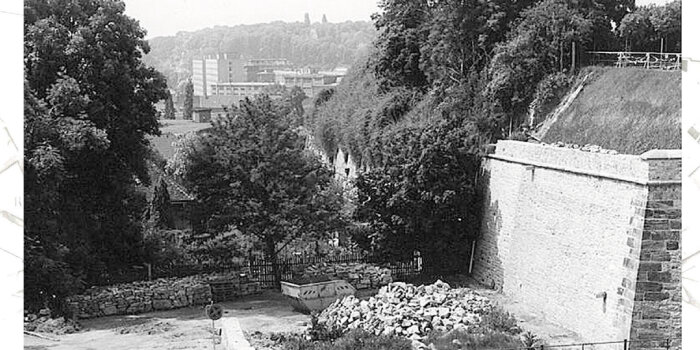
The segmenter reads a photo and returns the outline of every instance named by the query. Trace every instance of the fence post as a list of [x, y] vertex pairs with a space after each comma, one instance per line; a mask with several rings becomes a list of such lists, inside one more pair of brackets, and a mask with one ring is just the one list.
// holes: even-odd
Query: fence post
[[627, 339], [624, 339], [623, 346], [623, 350], [627, 350], [628, 348], [628, 343]]

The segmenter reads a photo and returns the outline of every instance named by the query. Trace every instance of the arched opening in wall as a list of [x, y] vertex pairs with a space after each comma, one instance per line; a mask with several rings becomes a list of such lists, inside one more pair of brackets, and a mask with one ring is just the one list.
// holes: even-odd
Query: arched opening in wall
[[345, 168], [345, 175], [348, 176], [349, 176], [350, 170], [349, 168]]
[[344, 163], [347, 164], [349, 159], [349, 153], [350, 152], [344, 154]]

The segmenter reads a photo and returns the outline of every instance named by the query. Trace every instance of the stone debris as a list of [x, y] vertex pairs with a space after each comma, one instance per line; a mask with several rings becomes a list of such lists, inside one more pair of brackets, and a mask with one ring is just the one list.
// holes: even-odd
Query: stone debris
[[166, 310], [198, 305], [208, 304], [212, 299], [212, 288], [209, 283], [220, 281], [227, 278], [238, 283], [238, 296], [260, 293], [259, 283], [250, 281], [240, 281], [236, 274], [209, 274], [192, 276], [181, 278], [166, 278], [149, 281], [142, 281], [103, 287], [92, 287], [80, 295], [75, 295], [67, 298], [66, 303], [70, 312], [78, 318], [89, 318], [114, 315], [136, 314], [160, 310]]
[[342, 279], [348, 282], [357, 290], [376, 288], [387, 285], [392, 282], [391, 270], [366, 263], [337, 263], [333, 264], [323, 263], [306, 266], [301, 277], [303, 279], [312, 279], [318, 276], [327, 276], [331, 279]]
[[71, 320], [67, 320], [63, 317], [55, 318], [51, 318], [49, 314], [40, 315], [32, 314], [27, 314], [24, 319], [24, 330], [27, 331], [41, 333], [48, 333], [58, 335], [76, 333], [82, 329], [78, 323]]
[[377, 295], [366, 300], [360, 300], [352, 295], [336, 301], [319, 314], [319, 322], [330, 328], [337, 327], [341, 329], [360, 328], [378, 335], [380, 334], [404, 336], [412, 340], [420, 341], [432, 330], [444, 332], [459, 328], [478, 327], [482, 316], [491, 312], [494, 306], [488, 299], [467, 288], [452, 288], [441, 280], [431, 285], [416, 286], [400, 282], [392, 283], [380, 289]]
[[605, 149], [598, 145], [591, 144], [587, 144], [582, 146], [577, 144], [564, 143], [564, 142], [559, 141], [551, 144], [545, 143], [541, 143], [542, 145], [555, 147], [576, 149], [581, 151], [593, 153], [597, 153], [615, 155], [619, 154], [618, 151]]

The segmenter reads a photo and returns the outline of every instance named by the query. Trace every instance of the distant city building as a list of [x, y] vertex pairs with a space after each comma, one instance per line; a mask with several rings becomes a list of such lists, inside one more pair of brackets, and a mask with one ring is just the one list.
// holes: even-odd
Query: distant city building
[[210, 86], [212, 84], [240, 81], [244, 79], [245, 75], [242, 66], [243, 61], [228, 54], [217, 54], [198, 59], [192, 59], [192, 81], [194, 88], [194, 95], [205, 97], [211, 95]]
[[346, 73], [346, 72], [337, 71], [315, 72], [308, 69], [303, 70], [293, 71], [275, 71], [275, 83], [282, 85], [289, 88], [294, 87], [300, 87], [308, 97], [314, 96], [324, 89], [331, 87], [336, 86]]
[[[243, 66], [246, 73], [246, 82], [274, 82], [274, 70], [289, 70], [293, 69], [293, 65], [286, 59], [251, 59]], [[273, 81], [269, 79], [273, 77]]]

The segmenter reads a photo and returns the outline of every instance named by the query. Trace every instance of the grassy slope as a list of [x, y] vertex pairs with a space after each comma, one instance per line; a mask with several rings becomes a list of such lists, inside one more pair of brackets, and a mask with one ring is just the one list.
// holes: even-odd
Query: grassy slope
[[567, 143], [594, 144], [628, 154], [640, 154], [651, 149], [679, 149], [681, 145], [681, 71], [672, 72], [629, 68], [625, 69], [607, 68], [594, 68], [594, 73], [580, 94], [553, 124], [544, 136], [543, 141], [548, 142], [562, 141]]

